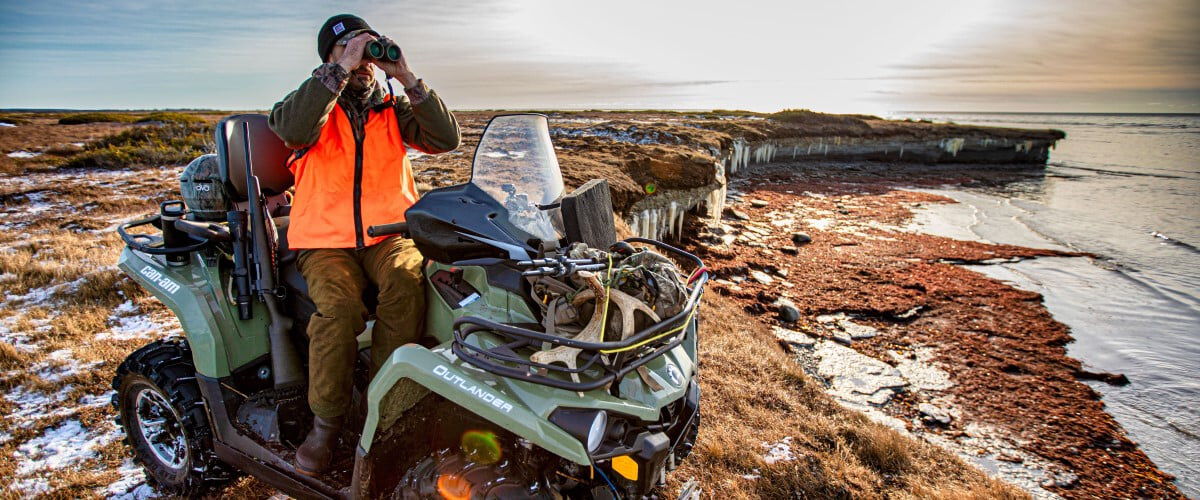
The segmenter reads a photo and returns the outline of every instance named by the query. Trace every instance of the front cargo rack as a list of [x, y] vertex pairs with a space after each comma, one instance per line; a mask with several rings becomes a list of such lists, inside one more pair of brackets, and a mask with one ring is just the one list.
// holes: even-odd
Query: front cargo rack
[[[480, 317], [468, 316], [457, 319], [453, 324], [454, 338], [451, 348], [454, 354], [470, 365], [493, 374], [552, 387], [579, 392], [594, 390], [623, 379], [626, 375], [682, 344], [689, 330], [694, 329], [695, 315], [709, 275], [702, 260], [690, 253], [655, 240], [635, 237], [623, 240], [628, 243], [650, 244], [696, 265], [686, 285], [688, 298], [680, 312], [655, 324], [636, 332], [625, 340], [604, 342], [585, 342], [514, 325], [495, 322]], [[561, 365], [537, 363], [517, 353], [518, 349], [529, 347], [539, 349], [547, 344], [581, 349], [579, 367], [572, 369]], [[484, 347], [468, 342], [471, 337], [482, 333], [493, 334], [502, 339], [502, 343], [489, 347]], [[589, 376], [587, 380], [575, 381], [570, 377], [598, 372], [599, 376]], [[565, 379], [551, 374], [566, 375]]]

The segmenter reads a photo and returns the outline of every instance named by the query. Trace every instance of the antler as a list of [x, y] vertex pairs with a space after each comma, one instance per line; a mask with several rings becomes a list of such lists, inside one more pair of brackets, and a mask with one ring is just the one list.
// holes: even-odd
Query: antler
[[[576, 340], [595, 343], [603, 341], [604, 335], [603, 327], [605, 314], [604, 305], [605, 288], [593, 272], [586, 271], [578, 271], [577, 276], [583, 279], [589, 289], [578, 294], [573, 301], [574, 306], [589, 300], [595, 300], [595, 311], [588, 323], [574, 338]], [[658, 315], [645, 303], [617, 289], [608, 289], [608, 301], [617, 307], [621, 317], [621, 340], [625, 339], [632, 335], [635, 325], [635, 312], [641, 311], [649, 316], [655, 322], [661, 321]], [[535, 353], [530, 357], [531, 361], [543, 364], [560, 363], [573, 370], [577, 368], [577, 357], [582, 349], [566, 346], [559, 346], [552, 349]], [[577, 373], [571, 373], [573, 381], [578, 382], [579, 378]]]

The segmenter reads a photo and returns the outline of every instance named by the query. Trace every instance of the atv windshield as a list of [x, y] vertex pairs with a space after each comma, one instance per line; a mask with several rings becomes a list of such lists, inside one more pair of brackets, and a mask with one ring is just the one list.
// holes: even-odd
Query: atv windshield
[[474, 156], [471, 182], [497, 201], [506, 209], [511, 224], [532, 236], [548, 242], [557, 242], [563, 235], [559, 203], [564, 191], [563, 181], [549, 133], [546, 116], [533, 114], [497, 115], [489, 123], [483, 134]]

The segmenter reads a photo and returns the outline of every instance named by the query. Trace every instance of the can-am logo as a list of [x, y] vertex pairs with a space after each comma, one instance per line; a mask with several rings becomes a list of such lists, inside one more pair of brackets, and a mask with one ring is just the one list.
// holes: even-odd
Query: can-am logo
[[157, 285], [169, 294], [175, 294], [181, 286], [180, 285], [148, 265], [141, 269], [139, 273]]
[[473, 395], [496, 408], [505, 412], [510, 412], [514, 406], [476, 384], [469, 382], [462, 377], [452, 372], [444, 365], [438, 365], [433, 369], [433, 373], [468, 393]]
[[678, 386], [682, 385], [684, 380], [682, 374], [678, 368], [671, 364], [667, 364], [667, 372], [669, 377], [672, 384]]

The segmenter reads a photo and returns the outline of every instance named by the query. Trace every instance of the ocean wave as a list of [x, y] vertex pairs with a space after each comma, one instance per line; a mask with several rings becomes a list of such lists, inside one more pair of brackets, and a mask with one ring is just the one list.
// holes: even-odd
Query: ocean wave
[[1139, 171], [1123, 170], [1125, 168], [1133, 169], [1134, 168], [1145, 170], [1150, 169], [1147, 167], [1139, 167], [1120, 165], [1110, 165], [1116, 168], [1087, 167], [1065, 162], [1050, 162], [1047, 164], [1054, 167], [1065, 168], [1094, 172], [1102, 174], [1111, 175], [1133, 177], [1146, 177], [1168, 179], [1198, 179], [1194, 176], [1177, 175], [1161, 173]]
[[1157, 231], [1151, 231], [1149, 234], [1161, 240], [1165, 243], [1188, 249], [1194, 252], [1200, 253], [1200, 248], [1192, 244], [1176, 239]]

